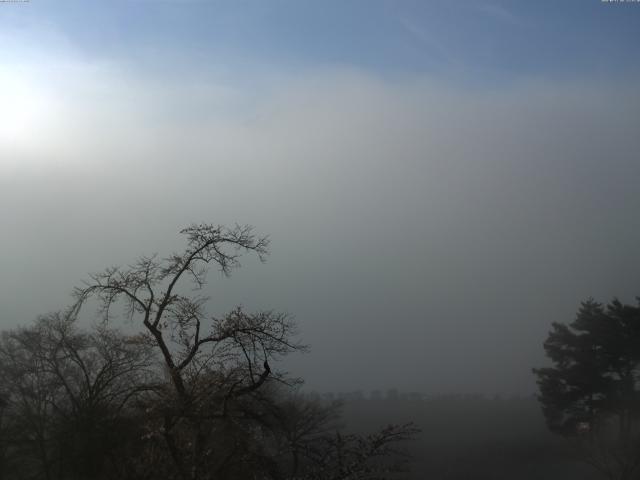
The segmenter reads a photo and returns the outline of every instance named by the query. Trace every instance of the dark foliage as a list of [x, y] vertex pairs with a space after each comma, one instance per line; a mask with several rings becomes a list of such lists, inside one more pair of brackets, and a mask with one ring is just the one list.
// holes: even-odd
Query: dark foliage
[[583, 458], [609, 479], [626, 479], [635, 478], [640, 462], [640, 437], [638, 432], [640, 409], [640, 306], [626, 305], [615, 299], [605, 306], [591, 299], [582, 303], [574, 321], [568, 325], [554, 323], [544, 346], [547, 355], [553, 363], [553, 367], [534, 369], [540, 390], [539, 397], [548, 426], [553, 431], [571, 439], [583, 452]]

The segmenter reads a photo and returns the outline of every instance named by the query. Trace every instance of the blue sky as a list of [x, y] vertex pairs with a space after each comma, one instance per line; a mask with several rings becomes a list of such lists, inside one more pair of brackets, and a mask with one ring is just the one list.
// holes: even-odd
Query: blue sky
[[637, 71], [638, 45], [640, 38], [640, 8], [634, 3], [604, 3], [597, 0], [493, 2], [480, 0], [460, 2], [442, 1], [257, 1], [121, 0], [98, 2], [40, 0], [24, 4], [1, 5], [0, 28], [25, 32], [39, 48], [47, 48], [47, 32], [55, 31], [87, 58], [138, 63], [152, 69], [188, 68], [196, 70], [204, 68], [229, 69], [231, 75], [258, 74], [261, 70], [305, 68], [332, 65], [347, 65], [384, 75], [425, 73], [444, 76], [471, 84], [481, 84], [527, 76], [546, 77], [590, 75], [608, 77]]
[[640, 3], [605, 3], [598, 1], [254, 1], [122, 0], [102, 1], [33, 0], [0, 6], [0, 326], [19, 325], [68, 303], [70, 290], [89, 272], [133, 261], [137, 255], [181, 249], [180, 229], [191, 222], [248, 223], [272, 237], [272, 254], [266, 266], [249, 262], [228, 281], [212, 280], [212, 314], [221, 314], [240, 302], [250, 308], [271, 308], [294, 313], [313, 352], [287, 366], [320, 391], [391, 388], [432, 392], [530, 393], [536, 388], [530, 368], [544, 363], [542, 344], [552, 321], [570, 322], [580, 301], [592, 296], [604, 302], [615, 295], [630, 303], [637, 294], [640, 236], [639, 85]]

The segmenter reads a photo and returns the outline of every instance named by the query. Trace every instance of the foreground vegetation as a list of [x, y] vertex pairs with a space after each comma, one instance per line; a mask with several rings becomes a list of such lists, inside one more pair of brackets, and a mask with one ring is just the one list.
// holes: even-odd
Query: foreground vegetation
[[[242, 253], [252, 252], [265, 259], [269, 239], [255, 236], [250, 226], [229, 228], [198, 224], [182, 231], [188, 241], [185, 250], [161, 259], [154, 255], [141, 258], [127, 268], [111, 268], [93, 276], [74, 292], [75, 301], [69, 309], [42, 317], [34, 325], [3, 333], [0, 342], [0, 477], [4, 479], [132, 479], [200, 480], [205, 479], [379, 479], [403, 470], [405, 457], [395, 447], [418, 432], [409, 424], [385, 427], [366, 436], [337, 432], [338, 405], [307, 401], [295, 395], [298, 382], [275, 369], [277, 358], [305, 347], [297, 341], [294, 321], [287, 315], [271, 311], [245, 312], [240, 306], [218, 318], [207, 313], [207, 297], [199, 294], [205, 286], [208, 266], [216, 266], [228, 276]], [[101, 320], [96, 328], [87, 332], [78, 326], [78, 319], [87, 304], [98, 308]], [[111, 327], [114, 312], [123, 307], [125, 317], [139, 328], [135, 335], [126, 335]]]

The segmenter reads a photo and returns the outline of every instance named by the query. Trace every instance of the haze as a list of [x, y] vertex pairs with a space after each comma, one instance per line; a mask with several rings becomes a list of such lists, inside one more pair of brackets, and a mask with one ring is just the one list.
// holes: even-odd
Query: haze
[[532, 393], [536, 388], [530, 368], [546, 364], [542, 345], [552, 321], [570, 322], [580, 301], [590, 296], [605, 301], [615, 295], [630, 303], [637, 294], [640, 265], [640, 181], [639, 4], [592, 1], [454, 2], [421, 1], [237, 2], [125, 0], [97, 3], [35, 0], [25, 3], [0, 3], [0, 327], [9, 328], [70, 303], [69, 291], [88, 274], [110, 265], [125, 265], [144, 253], [168, 254], [184, 245], [177, 231], [193, 222], [252, 224], [273, 241], [266, 265], [248, 258], [229, 280], [213, 274], [208, 288], [213, 313], [221, 313], [239, 302], [251, 308], [272, 308], [293, 313], [312, 352], [287, 360], [287, 369], [305, 378], [308, 390], [335, 391], [386, 389], [429, 392]]

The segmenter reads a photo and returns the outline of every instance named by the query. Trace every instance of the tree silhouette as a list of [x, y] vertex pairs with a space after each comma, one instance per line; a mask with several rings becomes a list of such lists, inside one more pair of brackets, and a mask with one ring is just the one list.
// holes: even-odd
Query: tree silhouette
[[574, 321], [569, 325], [554, 323], [544, 346], [547, 355], [553, 363], [552, 367], [533, 369], [540, 391], [539, 397], [548, 426], [553, 431], [571, 439], [580, 450], [584, 459], [609, 479], [629, 479], [636, 473], [640, 464], [640, 457], [638, 429], [640, 409], [640, 306], [626, 305], [614, 298], [606, 307], [591, 298], [582, 303]]
[[64, 314], [55, 313], [40, 318], [33, 326], [3, 333], [0, 339], [0, 373], [2, 393], [0, 440], [3, 446], [3, 478], [13, 478], [18, 472], [26, 478], [94, 478], [113, 468], [113, 457], [120, 455], [122, 427], [128, 422], [128, 409], [144, 392], [152, 376], [153, 352], [134, 337], [125, 336], [114, 330], [100, 328], [91, 333], [80, 331], [72, 320]]
[[[267, 254], [269, 238], [256, 236], [250, 226], [227, 227], [201, 224], [181, 230], [188, 240], [185, 250], [162, 259], [155, 255], [141, 258], [126, 268], [110, 268], [93, 276], [74, 292], [76, 302], [68, 314], [74, 318], [89, 299], [96, 299], [104, 326], [109, 325], [116, 304], [124, 307], [125, 317], [144, 328], [138, 340], [157, 351], [168, 382], [145, 389], [149, 394], [140, 401], [147, 445], [134, 468], [138, 477], [143, 478], [151, 472], [168, 479], [258, 478], [271, 479], [300, 478], [382, 478], [383, 472], [397, 471], [398, 465], [381, 460], [393, 458], [391, 445], [417, 433], [412, 425], [392, 426], [370, 437], [326, 435], [322, 431], [331, 415], [322, 407], [306, 405], [300, 400], [284, 408], [283, 398], [288, 397], [278, 389], [298, 383], [273, 367], [278, 357], [307, 348], [296, 340], [296, 326], [289, 315], [272, 311], [248, 312], [238, 306], [219, 318], [207, 313], [207, 297], [200, 294], [207, 281], [208, 267], [215, 266], [227, 277], [238, 264], [242, 253], [255, 253], [263, 262]], [[300, 423], [282, 421], [286, 416], [303, 418], [311, 428], [302, 436], [298, 430]]]

